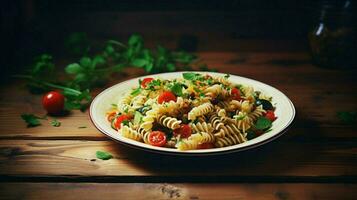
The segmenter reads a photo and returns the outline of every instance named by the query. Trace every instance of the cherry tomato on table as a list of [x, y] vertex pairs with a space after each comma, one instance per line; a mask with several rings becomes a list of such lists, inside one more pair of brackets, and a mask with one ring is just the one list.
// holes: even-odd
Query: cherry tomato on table
[[175, 101], [175, 103], [177, 99], [176, 97], [172, 92], [168, 91], [165, 91], [159, 95], [158, 99], [158, 103], [161, 104], [164, 102]]
[[173, 132], [174, 136], [181, 135], [181, 138], [189, 138], [187, 137], [191, 136], [192, 131], [191, 130], [190, 126], [186, 124], [182, 124], [180, 127], [180, 128], [174, 130]]
[[158, 146], [160, 147], [165, 145], [166, 143], [166, 137], [165, 133], [164, 133], [160, 131], [151, 131], [153, 132], [149, 133], [148, 140], [150, 144], [154, 146]]
[[64, 108], [65, 96], [60, 93], [56, 91], [51, 91], [43, 96], [42, 100], [42, 104], [45, 110], [50, 114], [58, 114], [62, 112]]
[[234, 87], [231, 91], [231, 94], [234, 100], [241, 100], [241, 97], [239, 89], [235, 88]]
[[148, 84], [153, 80], [155, 79], [150, 77], [148, 78], [144, 78], [141, 83], [142, 88], [146, 88], [147, 84]]
[[131, 118], [131, 116], [123, 114], [123, 115], [118, 116], [116, 119], [114, 119], [113, 125], [115, 129], [119, 130], [121, 127], [121, 123], [126, 120], [130, 120]]

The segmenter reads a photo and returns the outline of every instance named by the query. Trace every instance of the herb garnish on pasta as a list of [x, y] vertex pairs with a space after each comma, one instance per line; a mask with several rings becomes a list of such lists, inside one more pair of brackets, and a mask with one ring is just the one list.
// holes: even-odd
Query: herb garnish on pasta
[[147, 78], [140, 80], [138, 86], [127, 92], [112, 109], [107, 114], [107, 118], [113, 128], [124, 137], [151, 145], [172, 148], [176, 148], [180, 150], [188, 150], [225, 147], [245, 142], [267, 132], [271, 127], [273, 121], [277, 118], [274, 113], [275, 108], [272, 104], [272, 97], [259, 91], [255, 91], [253, 87], [242, 84], [236, 84], [229, 81], [229, 75], [223, 76], [212, 76], [207, 74], [191, 73], [183, 73], [181, 78], [169, 80], [157, 78]]

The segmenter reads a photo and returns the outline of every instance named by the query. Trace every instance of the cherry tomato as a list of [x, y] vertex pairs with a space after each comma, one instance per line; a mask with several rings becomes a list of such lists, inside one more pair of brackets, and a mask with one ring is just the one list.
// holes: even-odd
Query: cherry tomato
[[158, 131], [151, 131], [153, 132], [149, 133], [148, 140], [151, 145], [156, 146], [160, 146], [160, 147], [165, 145], [166, 143], [166, 136], [164, 132]]
[[198, 145], [198, 149], [207, 149], [214, 148], [214, 144], [212, 143], [203, 143]]
[[182, 124], [180, 127], [180, 128], [174, 130], [173, 132], [174, 136], [181, 135], [182, 138], [189, 138], [187, 137], [191, 136], [192, 131], [191, 130], [190, 126], [186, 124]]
[[116, 111], [112, 111], [108, 113], [107, 115], [107, 119], [110, 123], [111, 122], [115, 119], [116, 113]]
[[153, 79], [154, 81], [154, 79], [150, 77], [151, 78], [144, 78], [141, 83], [142, 88], [146, 88], [147, 84], [151, 82]]
[[237, 88], [233, 88], [231, 91], [231, 94], [234, 100], [241, 100], [241, 97], [240, 92]]
[[115, 119], [114, 126], [118, 131], [121, 127], [121, 123], [126, 120], [130, 120], [132, 118], [128, 115], [121, 115], [119, 116]]
[[45, 110], [50, 114], [58, 114], [62, 112], [64, 108], [64, 104], [65, 98], [62, 94], [56, 91], [51, 91], [43, 96], [42, 100], [42, 104]]
[[177, 99], [176, 97], [172, 92], [166, 91], [162, 93], [161, 93], [159, 97], [158, 98], [158, 103], [161, 104], [164, 102], [175, 101], [175, 103]]
[[268, 110], [265, 115], [265, 117], [271, 121], [273, 121], [277, 118], [274, 113], [274, 111], [270, 110]]

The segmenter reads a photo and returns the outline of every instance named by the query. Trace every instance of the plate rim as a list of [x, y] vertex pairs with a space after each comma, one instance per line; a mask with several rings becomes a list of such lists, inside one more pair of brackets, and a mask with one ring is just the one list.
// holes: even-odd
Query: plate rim
[[[141, 76], [135, 77], [115, 84], [105, 89], [96, 95], [92, 101], [90, 105], [88, 114], [91, 122], [96, 128], [98, 130], [107, 137], [116, 142], [135, 149], [155, 153], [167, 155], [192, 156], [202, 156], [219, 155], [245, 151], [254, 148], [261, 146], [272, 141], [276, 139], [288, 131], [292, 124], [296, 116], [296, 110], [294, 105], [290, 99], [283, 92], [276, 88], [272, 86], [257, 80], [245, 77], [227, 73], [212, 72], [202, 71], [178, 71], [176, 72], [160, 73]], [[284, 95], [288, 102], [290, 106], [292, 113], [291, 117], [287, 123], [285, 124], [283, 129], [274, 135], [264, 140], [245, 146], [232, 149], [225, 149], [219, 151], [209, 152], [203, 152], [181, 151], [165, 151], [165, 149], [158, 149], [148, 148], [126, 142], [119, 139], [111, 136], [111, 134], [102, 128], [95, 121], [92, 113], [94, 109], [93, 107], [95, 103], [100, 97], [100, 96], [121, 84], [125, 84], [125, 83], [133, 80], [134, 79], [139, 79], [151, 76], [163, 76], [167, 74], [181, 74], [184, 73], [202, 73], [219, 75], [220, 76], [228, 74], [235, 77], [240, 78], [247, 79], [269, 87], [274, 89], [278, 91], [283, 95]]]

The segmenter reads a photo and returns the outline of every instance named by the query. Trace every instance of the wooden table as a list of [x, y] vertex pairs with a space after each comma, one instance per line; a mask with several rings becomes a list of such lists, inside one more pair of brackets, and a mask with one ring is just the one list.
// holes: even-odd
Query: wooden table
[[[26, 199], [78, 199], [105, 199], [109, 198], [120, 199], [355, 199], [357, 195], [357, 136], [356, 125], [343, 124], [336, 116], [337, 111], [357, 111], [357, 70], [333, 70], [319, 68], [310, 64], [309, 55], [305, 52], [240, 52], [202, 52], [198, 54], [211, 66], [220, 66], [219, 71], [256, 79], [276, 87], [287, 95], [296, 106], [297, 116], [290, 130], [277, 140], [256, 149], [228, 155], [199, 158], [164, 156], [132, 149], [113, 142], [94, 128], [89, 119], [88, 113], [72, 112], [69, 116], [57, 118], [63, 123], [60, 127], [53, 127], [45, 120], [41, 126], [28, 129], [19, 116], [23, 113], [45, 114], [40, 103], [41, 96], [32, 95], [18, 82], [0, 86], [0, 199], [17, 199], [26, 197]], [[105, 161], [96, 159], [95, 152], [99, 150], [107, 151], [113, 154], [115, 158]], [[138, 72], [130, 72], [128, 77], [123, 77], [115, 82], [138, 76]], [[88, 128], [78, 128], [84, 126]]]

